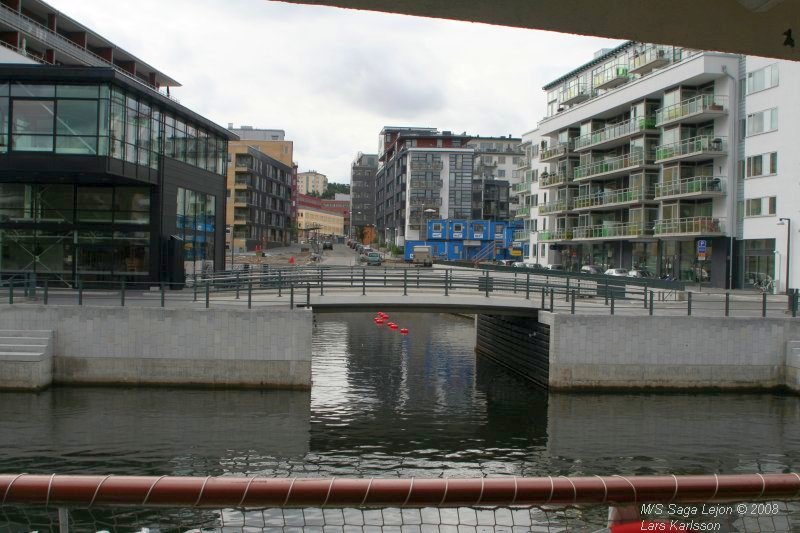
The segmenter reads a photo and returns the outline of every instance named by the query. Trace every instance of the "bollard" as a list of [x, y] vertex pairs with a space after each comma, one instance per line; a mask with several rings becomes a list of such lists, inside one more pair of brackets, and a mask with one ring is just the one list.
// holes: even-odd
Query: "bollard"
[[767, 293], [763, 291], [762, 296], [762, 305], [761, 314], [762, 318], [766, 317], [767, 307]]
[[687, 295], [687, 316], [691, 316], [692, 314], [692, 292], [688, 292]]
[[290, 284], [290, 309], [294, 309], [294, 283]]
[[565, 298], [567, 302], [569, 302], [570, 296], [570, 281], [569, 277], [566, 277], [565, 292]]
[[350, 266], [350, 286], [353, 287], [354, 285], [354, 275], [353, 266]]
[[366, 269], [362, 267], [362, 295], [366, 295]]
[[542, 311], [545, 307], [545, 296], [546, 290], [544, 286], [541, 289], [541, 302], [540, 309], [542, 309]]
[[653, 296], [653, 292], [652, 290], [648, 292], [650, 292], [649, 299], [649, 315], [653, 317], [654, 309]]
[[553, 312], [554, 306], [554, 288], [551, 288], [550, 291], [550, 312]]
[[248, 309], [252, 309], [252, 279], [248, 279]]
[[9, 304], [13, 304], [13, 300], [14, 294], [13, 295], [14, 285], [14, 281], [13, 279], [9, 279], [9, 283], [8, 302]]
[[610, 314], [613, 315], [615, 314], [615, 308], [614, 303], [615, 301], [614, 294], [611, 294], [610, 299]]
[[407, 294], [407, 269], [404, 269], [403, 282], [403, 295], [406, 296]]
[[237, 300], [240, 299], [240, 272], [236, 270], [236, 288], [235, 297]]
[[45, 278], [44, 285], [44, 293], [43, 297], [44, 305], [48, 305], [48, 294], [49, 280]]
[[485, 296], [488, 297], [489, 297], [489, 273], [490, 272], [486, 271], [485, 280]]
[[383, 285], [385, 288], [387, 285], [387, 271], [385, 266], [384, 268]]
[[163, 283], [160, 283], [160, 298], [161, 308], [165, 307], [165, 288]]
[[205, 307], [209, 309], [210, 303], [210, 284], [207, 280], [205, 286]]
[[125, 305], [125, 295], [126, 291], [125, 282], [124, 278], [121, 282], [121, 292], [120, 290], [121, 306], [124, 307]]
[[282, 282], [283, 284], [282, 277], [282, 271], [278, 270], [278, 297], [282, 297]]
[[644, 288], [643, 286], [643, 304], [645, 309], [649, 308], [648, 307], [648, 301], [647, 295], [648, 297], [646, 285]]
[[730, 293], [726, 291], [725, 296], [725, 317], [729, 317], [730, 305]]
[[530, 274], [528, 273], [526, 273], [526, 299], [530, 299]]
[[574, 315], [575, 313], [575, 301], [576, 297], [574, 289], [572, 292], [571, 307], [571, 314]]
[[793, 293], [792, 318], [797, 316], [798, 304], [798, 289], [795, 289]]
[[449, 279], [448, 270], [443, 271], [445, 275], [444, 288], [445, 292], [445, 296], [449, 296], [449, 286], [448, 288]]
[[83, 301], [83, 288], [82, 281], [78, 280], [78, 306], [82, 305]]
[[193, 301], [196, 302], [197, 300], [197, 282], [196, 275], [193, 282]]
[[605, 280], [605, 304], [606, 306], [609, 305], [609, 291], [608, 280]]
[[513, 291], [513, 292], [516, 296], [517, 290], [517, 274], [518, 273], [514, 272]]
[[420, 272], [418, 268], [416, 271], [416, 287], [419, 288], [420, 284]]
[[310, 283], [307, 283], [306, 288], [307, 286], [307, 291], [306, 308], [310, 307]]
[[322, 270], [320, 268], [319, 272], [320, 282], [320, 296], [324, 296], [324, 274]]

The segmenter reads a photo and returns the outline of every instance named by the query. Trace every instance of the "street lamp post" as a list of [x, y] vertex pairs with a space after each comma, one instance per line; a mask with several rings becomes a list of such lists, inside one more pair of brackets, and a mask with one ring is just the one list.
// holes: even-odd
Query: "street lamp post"
[[786, 293], [789, 294], [790, 287], [789, 283], [790, 267], [790, 256], [791, 234], [791, 221], [789, 218], [785, 218], [781, 217], [778, 221], [777, 225], [786, 225], [787, 229], [786, 260], [786, 273], [785, 277]]

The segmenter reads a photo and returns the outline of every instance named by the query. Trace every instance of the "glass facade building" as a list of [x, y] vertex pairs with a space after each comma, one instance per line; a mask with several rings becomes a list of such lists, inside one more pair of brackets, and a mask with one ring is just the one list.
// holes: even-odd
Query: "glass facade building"
[[[31, 273], [70, 284], [79, 280], [108, 280], [123, 277], [138, 281], [179, 281], [183, 275], [223, 268], [224, 232], [215, 218], [224, 212], [227, 143], [232, 134], [169, 99], [106, 68], [75, 68], [8, 65], [0, 67], [0, 271], [5, 276]], [[175, 265], [184, 265], [182, 273]]]

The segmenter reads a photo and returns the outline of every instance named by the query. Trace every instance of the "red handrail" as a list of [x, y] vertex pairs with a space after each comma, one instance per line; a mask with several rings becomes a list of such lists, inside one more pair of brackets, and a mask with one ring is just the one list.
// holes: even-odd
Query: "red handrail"
[[514, 477], [459, 479], [400, 479], [217, 477], [173, 477], [41, 475], [0, 475], [0, 505], [21, 504], [81, 506], [199, 507], [210, 508], [233, 507], [430, 507], [540, 505], [553, 504], [619, 504], [645, 502], [721, 502], [775, 500], [794, 500], [800, 498], [800, 474], [701, 475], [693, 476], [621, 476], [518, 478]]

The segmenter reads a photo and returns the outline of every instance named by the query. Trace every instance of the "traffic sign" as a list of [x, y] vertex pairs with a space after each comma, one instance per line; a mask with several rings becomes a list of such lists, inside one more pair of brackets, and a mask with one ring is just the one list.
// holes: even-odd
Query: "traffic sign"
[[697, 243], [697, 251], [698, 255], [701, 254], [705, 254], [707, 247], [707, 241], [705, 240], [698, 240]]

